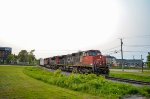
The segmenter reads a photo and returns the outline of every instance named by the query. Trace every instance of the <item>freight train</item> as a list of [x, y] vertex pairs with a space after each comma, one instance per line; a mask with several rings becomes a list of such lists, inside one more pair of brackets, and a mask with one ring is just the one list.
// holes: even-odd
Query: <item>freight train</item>
[[104, 55], [103, 56], [99, 50], [89, 50], [85, 51], [82, 51], [66, 55], [57, 56], [49, 57], [44, 59], [40, 59], [40, 66], [43, 66], [47, 68], [54, 69], [59, 69], [63, 71], [76, 72], [81, 73], [85, 73], [85, 74], [89, 73], [93, 73], [98, 75], [101, 74], [108, 75], [109, 73], [109, 68], [107, 64], [106, 63], [106, 57]]

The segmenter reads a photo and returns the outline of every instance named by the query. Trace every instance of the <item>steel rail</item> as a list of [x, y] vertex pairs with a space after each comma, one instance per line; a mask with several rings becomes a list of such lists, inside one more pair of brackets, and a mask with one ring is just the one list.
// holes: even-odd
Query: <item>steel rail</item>
[[121, 78], [111, 77], [107, 77], [105, 78], [109, 80], [113, 80], [117, 81], [130, 83], [135, 84], [146, 85], [150, 85], [150, 82], [141, 81], [128, 79]]

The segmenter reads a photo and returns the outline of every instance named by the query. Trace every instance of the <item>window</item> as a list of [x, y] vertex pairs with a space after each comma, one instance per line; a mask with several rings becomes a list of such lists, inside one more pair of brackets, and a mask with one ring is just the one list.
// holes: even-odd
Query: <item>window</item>
[[97, 54], [97, 52], [95, 51], [90, 51], [89, 54], [89, 56], [96, 56]]

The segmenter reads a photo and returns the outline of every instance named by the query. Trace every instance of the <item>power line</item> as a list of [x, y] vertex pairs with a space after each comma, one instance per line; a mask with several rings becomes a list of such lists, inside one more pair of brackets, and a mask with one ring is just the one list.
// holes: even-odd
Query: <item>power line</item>
[[119, 51], [115, 50], [115, 51], [109, 53], [109, 55], [116, 54], [120, 53], [120, 49]]
[[142, 38], [150, 38], [150, 35], [136, 35], [134, 36], [127, 36], [124, 38], [128, 39], [139, 38], [137, 39]]
[[126, 45], [124, 46], [131, 47], [150, 47], [150, 45]]
[[104, 50], [101, 51], [107, 52], [120, 47], [120, 45], [117, 46]]
[[126, 52], [136, 52], [145, 53], [149, 53], [145, 51], [123, 51]]

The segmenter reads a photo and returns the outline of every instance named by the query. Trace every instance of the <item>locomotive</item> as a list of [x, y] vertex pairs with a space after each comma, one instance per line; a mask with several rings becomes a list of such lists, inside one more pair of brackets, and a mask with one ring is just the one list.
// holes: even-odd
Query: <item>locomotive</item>
[[82, 73], [93, 73], [98, 75], [101, 74], [108, 75], [109, 73], [109, 68], [107, 64], [106, 63], [106, 57], [104, 55], [103, 56], [99, 50], [89, 50], [85, 51], [81, 51], [74, 53], [66, 55], [57, 56], [49, 57], [44, 59], [40, 59], [40, 66], [43, 66], [47, 68], [54, 69], [59, 69], [63, 71], [75, 72]]

